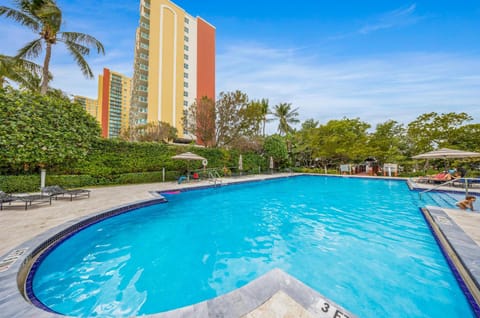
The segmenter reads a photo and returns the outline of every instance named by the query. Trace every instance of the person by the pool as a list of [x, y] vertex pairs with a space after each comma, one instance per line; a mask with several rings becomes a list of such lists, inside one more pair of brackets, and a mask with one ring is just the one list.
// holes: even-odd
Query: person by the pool
[[182, 174], [178, 179], [178, 184], [180, 184], [187, 179], [186, 174], [187, 176], [188, 171], [185, 170]]
[[473, 203], [476, 201], [476, 197], [474, 196], [466, 196], [465, 200], [460, 201], [456, 203], [456, 206], [464, 210], [468, 209], [468, 208], [472, 211], [474, 211]]

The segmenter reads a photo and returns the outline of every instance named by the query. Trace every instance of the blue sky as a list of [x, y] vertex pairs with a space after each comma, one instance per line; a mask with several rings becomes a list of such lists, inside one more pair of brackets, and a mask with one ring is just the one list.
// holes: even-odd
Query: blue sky
[[[239, 90], [246, 92], [251, 99], [268, 98], [271, 106], [284, 102], [292, 103], [293, 107], [298, 107], [301, 121], [312, 118], [324, 123], [331, 119], [358, 118], [373, 125], [392, 119], [406, 124], [425, 112], [466, 112], [473, 116], [475, 124], [480, 122], [480, 1], [419, 1], [415, 2], [375, 0], [353, 1], [256, 1], [179, 0], [173, 1], [194, 16], [201, 16], [216, 27], [216, 92]], [[88, 60], [97, 77], [104, 67], [132, 76], [133, 51], [139, 4], [137, 0], [113, 1], [91, 0], [77, 1], [57, 0], [64, 12], [65, 30], [84, 32], [97, 37], [106, 47], [106, 56], [91, 55]], [[58, 45], [53, 53], [52, 71], [55, 77], [52, 85], [69, 93], [97, 98], [97, 80], [86, 80], [62, 47]], [[13, 55], [17, 49], [32, 38], [31, 33], [0, 17], [2, 36], [0, 53]], [[1, 5], [12, 6], [10, 0], [0, 0]]]

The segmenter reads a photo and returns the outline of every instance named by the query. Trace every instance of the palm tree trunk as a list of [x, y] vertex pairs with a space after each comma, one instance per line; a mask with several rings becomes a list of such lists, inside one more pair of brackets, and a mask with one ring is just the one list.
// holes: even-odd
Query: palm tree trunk
[[50, 64], [52, 46], [51, 43], [46, 42], [46, 54], [44, 60], [42, 76], [41, 91], [40, 90], [41, 95], [45, 95], [47, 93], [49, 80], [49, 62]]

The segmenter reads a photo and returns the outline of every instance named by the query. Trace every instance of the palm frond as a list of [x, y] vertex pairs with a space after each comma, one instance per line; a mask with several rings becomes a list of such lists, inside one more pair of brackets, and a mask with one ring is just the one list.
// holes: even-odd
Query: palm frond
[[31, 57], [35, 58], [39, 56], [42, 51], [42, 43], [41, 39], [37, 39], [30, 42], [18, 51], [16, 56], [14, 57], [17, 59], [31, 58]]
[[61, 40], [65, 42], [70, 42], [89, 47], [94, 47], [97, 49], [97, 53], [100, 53], [105, 54], [105, 51], [102, 43], [100, 42], [94, 37], [87, 34], [75, 32], [62, 32], [60, 35]]
[[46, 1], [40, 5], [34, 10], [34, 14], [41, 20], [44, 26], [48, 26], [55, 34], [60, 30], [62, 22], [62, 13], [59, 7], [54, 2], [50, 1]]
[[5, 17], [13, 20], [31, 29], [36, 32], [40, 30], [41, 26], [39, 22], [33, 17], [26, 13], [10, 8], [4, 6], [0, 6], [0, 16], [4, 15]]
[[[39, 91], [39, 85], [42, 72], [42, 67], [39, 65], [30, 61], [0, 54], [0, 77], [5, 78], [17, 83], [22, 87], [28, 89], [32, 91]], [[49, 74], [49, 78], [53, 78], [51, 74]]]
[[64, 42], [67, 47], [67, 48], [71, 47], [75, 49], [77, 51], [83, 56], [91, 54], [90, 53], [90, 48], [87, 47], [83, 45], [77, 43], [66, 41]]
[[69, 51], [75, 60], [77, 64], [81, 69], [83, 74], [88, 78], [93, 78], [94, 76], [88, 64], [84, 58], [82, 53], [78, 51], [75, 47], [76, 46], [70, 45], [71, 43], [67, 42], [67, 47]]

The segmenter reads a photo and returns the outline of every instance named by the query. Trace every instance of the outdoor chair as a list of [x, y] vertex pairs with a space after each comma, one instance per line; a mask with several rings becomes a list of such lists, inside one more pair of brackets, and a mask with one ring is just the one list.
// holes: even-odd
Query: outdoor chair
[[55, 185], [56, 186], [51, 186], [43, 187], [41, 190], [42, 194], [48, 195], [57, 199], [59, 195], [60, 196], [64, 197], [65, 195], [70, 196], [70, 201], [74, 201], [73, 200], [74, 197], [85, 196], [90, 197], [90, 190], [82, 189], [70, 189], [72, 190], [62, 188], [61, 186]]
[[13, 196], [2, 191], [0, 191], [0, 210], [3, 210], [3, 204], [5, 203], [9, 203], [10, 206], [11, 202], [17, 200]]
[[37, 195], [16, 195], [6, 194], [5, 192], [1, 191], [0, 192], [0, 210], [3, 210], [3, 203], [7, 203], [8, 202], [10, 206], [12, 202], [20, 202], [25, 203], [25, 210], [35, 202], [41, 203], [44, 202], [49, 202], [50, 206], [51, 204], [51, 196], [47, 195], [39, 194], [41, 195], [35, 194]]

